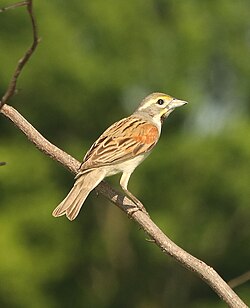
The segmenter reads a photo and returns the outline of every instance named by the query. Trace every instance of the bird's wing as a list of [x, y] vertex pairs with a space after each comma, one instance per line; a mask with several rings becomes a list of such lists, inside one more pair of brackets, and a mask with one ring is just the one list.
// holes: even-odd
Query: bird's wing
[[142, 119], [131, 116], [132, 117], [125, 118], [113, 124], [99, 137], [86, 154], [80, 169], [83, 170], [108, 165], [115, 163], [119, 163], [139, 155], [150, 151], [159, 139], [159, 132], [156, 126]]

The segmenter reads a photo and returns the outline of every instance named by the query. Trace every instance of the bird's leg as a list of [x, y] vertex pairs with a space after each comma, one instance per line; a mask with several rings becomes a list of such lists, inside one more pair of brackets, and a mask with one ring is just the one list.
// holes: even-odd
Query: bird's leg
[[131, 173], [130, 174], [126, 173], [123, 173], [120, 182], [120, 184], [123, 190], [127, 197], [133, 201], [137, 207], [137, 208], [143, 212], [148, 215], [148, 213], [143, 204], [127, 189], [128, 182], [130, 177]]

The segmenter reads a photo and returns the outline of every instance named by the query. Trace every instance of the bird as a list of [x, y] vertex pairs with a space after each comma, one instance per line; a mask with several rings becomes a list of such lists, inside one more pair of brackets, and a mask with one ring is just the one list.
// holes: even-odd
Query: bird
[[52, 214], [55, 218], [64, 215], [71, 221], [77, 217], [82, 206], [90, 192], [105, 178], [121, 172], [122, 174], [120, 181], [120, 185], [127, 197], [132, 200], [138, 210], [146, 211], [142, 204], [128, 189], [128, 183], [131, 175], [135, 169], [150, 153], [158, 141], [160, 136], [163, 122], [172, 112], [176, 108], [187, 104], [187, 102], [159, 92], [155, 92], [144, 98], [132, 115], [126, 117], [107, 128], [93, 144], [85, 155], [75, 178], [75, 182], [73, 187], [65, 198], [54, 210]]

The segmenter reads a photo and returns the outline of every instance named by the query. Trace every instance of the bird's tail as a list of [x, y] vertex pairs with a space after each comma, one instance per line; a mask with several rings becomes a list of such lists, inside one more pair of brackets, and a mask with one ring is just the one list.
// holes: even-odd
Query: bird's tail
[[105, 174], [100, 169], [94, 169], [80, 175], [78, 177], [73, 187], [65, 198], [55, 209], [52, 214], [54, 217], [58, 217], [64, 215], [64, 213], [69, 220], [74, 220], [78, 214], [85, 200], [89, 194], [103, 179]]

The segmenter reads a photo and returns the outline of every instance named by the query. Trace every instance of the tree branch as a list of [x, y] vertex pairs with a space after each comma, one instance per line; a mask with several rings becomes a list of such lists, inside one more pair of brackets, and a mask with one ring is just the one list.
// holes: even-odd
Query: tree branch
[[0, 9], [0, 13], [4, 12], [11, 9], [15, 9], [15, 8], [23, 6], [27, 6], [28, 2], [29, 1], [22, 1], [8, 6], [6, 7], [4, 7]]
[[[130, 199], [113, 189], [107, 183], [103, 182], [95, 189], [120, 208], [135, 221], [139, 224], [142, 229], [149, 235], [154, 243], [166, 254], [172, 257], [186, 268], [196, 273], [202, 279], [227, 303], [229, 307], [236, 307], [243, 308], [247, 307], [237, 295], [219, 275], [215, 270], [200, 260], [194, 257], [172, 242], [156, 225], [149, 216], [140, 211], [133, 212], [134, 205]], [[28, 1], [20, 2], [1, 10], [2, 11], [24, 5], [26, 4], [29, 15], [31, 19], [33, 34], [33, 42], [31, 46], [20, 60], [14, 73], [7, 90], [0, 103], [0, 112], [14, 123], [38, 149], [48, 156], [57, 161], [67, 168], [73, 173], [76, 173], [80, 165], [78, 161], [68, 154], [55, 146], [40, 134], [19, 112], [12, 107], [6, 104], [8, 100], [12, 97], [15, 92], [18, 78], [21, 73], [23, 68], [35, 50], [38, 42], [37, 32], [32, 7], [32, 0]]]
[[26, 63], [27, 63], [34, 52], [37, 46], [39, 41], [38, 37], [36, 24], [35, 19], [33, 12], [33, 5], [32, 0], [28, 0], [30, 1], [25, 1], [17, 3], [2, 9], [1, 10], [0, 12], [7, 11], [5, 10], [11, 9], [22, 6], [26, 6], [31, 21], [33, 36], [33, 41], [31, 46], [27, 50], [24, 55], [18, 62], [17, 66], [11, 79], [7, 89], [0, 102], [0, 110], [4, 104], [15, 94], [17, 82], [20, 75]]
[[228, 282], [228, 285], [233, 289], [247, 282], [248, 281], [250, 281], [250, 271], [247, 271], [247, 272], [233, 279]]

